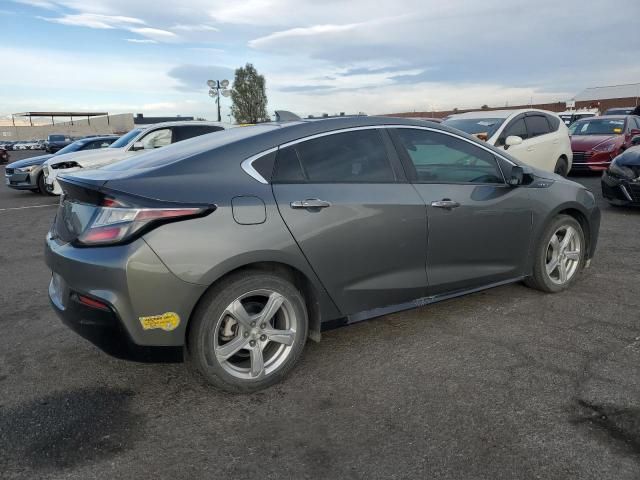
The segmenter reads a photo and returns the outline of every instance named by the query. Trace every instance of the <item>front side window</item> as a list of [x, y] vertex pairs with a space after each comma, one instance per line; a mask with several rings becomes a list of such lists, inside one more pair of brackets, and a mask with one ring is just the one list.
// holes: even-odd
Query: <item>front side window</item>
[[396, 129], [395, 131], [400, 142], [415, 169], [418, 182], [427, 183], [481, 183], [500, 184], [504, 183], [503, 177], [493, 154], [467, 141], [445, 134], [431, 131], [414, 129]]
[[299, 143], [291, 147], [283, 149], [278, 155], [276, 181], [282, 183], [288, 181], [306, 181], [312, 183], [383, 183], [395, 181], [395, 176], [387, 155], [386, 149], [380, 133], [377, 129], [362, 130], [332, 134]]
[[508, 136], [516, 136], [520, 137], [525, 141], [529, 136], [525, 122], [523, 117], [521, 117], [511, 121], [507, 126], [501, 135], [497, 143], [498, 146], [503, 145], [505, 141]]
[[170, 128], [165, 128], [163, 129], [155, 130], [149, 133], [143, 137], [140, 141], [143, 145], [144, 150], [151, 149], [160, 148], [171, 144], [172, 136], [172, 132]]
[[550, 129], [549, 124], [545, 116], [539, 115], [525, 117], [525, 121], [529, 135], [529, 137], [534, 137], [550, 133]]

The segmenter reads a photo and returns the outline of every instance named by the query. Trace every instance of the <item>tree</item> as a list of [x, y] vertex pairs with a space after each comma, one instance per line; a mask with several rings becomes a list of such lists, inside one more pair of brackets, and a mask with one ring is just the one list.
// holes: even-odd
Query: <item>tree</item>
[[248, 63], [244, 67], [236, 68], [233, 89], [231, 93], [232, 103], [231, 112], [238, 123], [257, 123], [268, 119], [266, 108], [267, 104], [267, 100], [265, 88], [266, 83], [264, 76], [260, 75], [252, 64]]

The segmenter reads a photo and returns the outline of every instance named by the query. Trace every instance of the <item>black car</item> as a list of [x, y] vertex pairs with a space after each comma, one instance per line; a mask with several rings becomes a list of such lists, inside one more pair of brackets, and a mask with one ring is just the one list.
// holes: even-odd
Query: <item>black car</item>
[[49, 153], [54, 153], [72, 143], [74, 140], [68, 136], [60, 134], [53, 134], [48, 136], [45, 142], [45, 150]]
[[7, 163], [9, 159], [9, 155], [7, 151], [4, 149], [0, 148], [0, 163]]
[[603, 196], [613, 205], [617, 205], [640, 206], [640, 146], [636, 146], [626, 150], [612, 161], [609, 167], [603, 174], [601, 182]]

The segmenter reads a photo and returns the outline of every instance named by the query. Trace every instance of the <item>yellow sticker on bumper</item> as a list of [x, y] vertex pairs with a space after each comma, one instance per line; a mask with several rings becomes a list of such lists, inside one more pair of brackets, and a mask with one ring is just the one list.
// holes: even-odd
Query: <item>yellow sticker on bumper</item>
[[139, 319], [144, 330], [159, 329], [166, 331], [171, 331], [177, 328], [180, 323], [180, 318], [178, 314], [174, 312], [169, 312], [159, 315], [140, 317]]

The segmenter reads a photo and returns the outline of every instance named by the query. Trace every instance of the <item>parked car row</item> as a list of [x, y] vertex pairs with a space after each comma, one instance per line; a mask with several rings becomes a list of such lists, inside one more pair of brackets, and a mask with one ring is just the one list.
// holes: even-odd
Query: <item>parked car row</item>
[[[161, 147], [197, 136], [224, 129], [219, 124], [210, 122], [179, 121], [156, 124], [143, 128], [136, 128], [121, 137], [113, 136], [90, 136], [74, 142], [53, 153], [10, 163], [5, 170], [5, 182], [11, 188], [49, 194], [59, 195], [61, 191], [56, 177], [62, 173], [69, 173], [84, 168], [98, 168], [121, 160], [135, 154]], [[54, 135], [49, 137], [48, 142], [63, 141]]]
[[14, 150], [40, 150], [44, 149], [44, 140], [31, 140], [29, 141], [0, 141], [0, 149], [9, 151]]
[[43, 170], [43, 163], [55, 156], [62, 157], [73, 152], [83, 152], [109, 147], [119, 136], [101, 136], [99, 137], [92, 137], [79, 140], [58, 151], [56, 154], [48, 154], [21, 160], [11, 163], [5, 167], [5, 177], [6, 185], [12, 188], [20, 190], [29, 190], [35, 193], [47, 194], [47, 192]]

